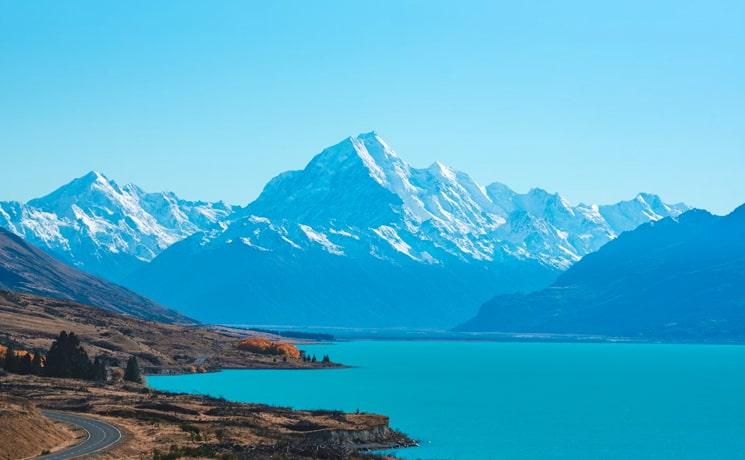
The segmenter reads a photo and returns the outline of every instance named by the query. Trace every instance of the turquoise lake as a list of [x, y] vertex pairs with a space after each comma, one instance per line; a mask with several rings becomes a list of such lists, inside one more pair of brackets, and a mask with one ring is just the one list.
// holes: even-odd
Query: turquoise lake
[[266, 403], [305, 409], [335, 409], [389, 414], [392, 426], [420, 441], [421, 447], [396, 451], [400, 458], [449, 459], [516, 459], [520, 458], [687, 459], [745, 458], [745, 346], [705, 345], [509, 343], [487, 342], [408, 342], [358, 341], [301, 347], [315, 355], [329, 354], [333, 360], [357, 367], [334, 370], [231, 370], [209, 374], [148, 377], [148, 384], [157, 389], [222, 396], [230, 400]]

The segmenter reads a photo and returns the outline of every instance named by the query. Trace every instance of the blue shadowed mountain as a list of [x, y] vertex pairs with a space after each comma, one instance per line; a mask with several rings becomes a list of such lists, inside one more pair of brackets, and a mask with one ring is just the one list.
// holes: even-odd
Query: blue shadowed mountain
[[688, 211], [677, 218], [669, 218], [643, 225], [633, 231], [625, 233], [596, 252], [587, 256], [564, 273], [548, 288], [529, 294], [500, 295], [483, 305], [478, 315], [456, 329], [463, 331], [533, 332], [581, 334], [596, 334], [666, 340], [711, 340], [724, 341], [745, 339], [745, 204], [726, 216], [716, 216], [701, 210]]

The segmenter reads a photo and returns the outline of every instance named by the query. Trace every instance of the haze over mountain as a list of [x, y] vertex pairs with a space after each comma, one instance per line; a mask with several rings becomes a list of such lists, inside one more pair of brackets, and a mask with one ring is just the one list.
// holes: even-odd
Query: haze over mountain
[[463, 331], [533, 332], [610, 335], [656, 339], [729, 341], [745, 339], [745, 204], [726, 216], [716, 216], [701, 210], [689, 211], [680, 216], [646, 224], [631, 232], [625, 233], [596, 252], [587, 256], [560, 276], [550, 287], [534, 293], [497, 296], [483, 306], [477, 316], [458, 328]]
[[117, 282], [137, 267], [151, 260], [164, 249], [187, 236], [210, 227], [232, 213], [233, 208], [221, 202], [215, 203], [182, 200], [172, 193], [148, 193], [133, 184], [121, 186], [99, 173], [92, 172], [76, 179], [45, 196], [23, 203], [8, 201], [0, 203], [0, 225], [74, 266]]
[[43, 251], [26, 242], [20, 237], [0, 228], [0, 289], [76, 301], [97, 307], [146, 319], [167, 322], [192, 322], [173, 310], [167, 309], [127, 289], [78, 270], [55, 259]]
[[303, 170], [284, 172], [269, 182], [257, 200], [232, 215], [230, 224], [195, 234], [172, 246], [125, 280], [127, 285], [199, 319], [216, 322], [362, 326], [451, 326], [475, 313], [479, 304], [497, 293], [534, 290], [547, 285], [561, 272], [585, 255], [641, 223], [677, 215], [689, 208], [682, 204], [669, 205], [653, 194], [640, 194], [631, 200], [607, 206], [571, 205], [560, 196], [537, 188], [520, 195], [499, 182], [483, 187], [466, 174], [437, 163], [423, 170], [409, 166], [375, 132], [349, 138], [319, 153]]

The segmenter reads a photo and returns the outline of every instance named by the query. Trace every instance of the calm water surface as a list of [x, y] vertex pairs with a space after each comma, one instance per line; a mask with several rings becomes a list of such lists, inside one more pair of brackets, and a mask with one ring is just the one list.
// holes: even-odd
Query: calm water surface
[[469, 342], [391, 342], [361, 341], [304, 347], [309, 353], [330, 355], [333, 360], [358, 367], [348, 369], [300, 371], [267, 370], [225, 371], [220, 373], [148, 378], [150, 386], [163, 390], [209, 394], [237, 401], [259, 402], [305, 409], [321, 408], [382, 413], [391, 416], [391, 425], [419, 440], [422, 447], [397, 451], [399, 458], [451, 459], [582, 458], [623, 459], [643, 458], [680, 459], [745, 458], [745, 346], [625, 344], [560, 344]]

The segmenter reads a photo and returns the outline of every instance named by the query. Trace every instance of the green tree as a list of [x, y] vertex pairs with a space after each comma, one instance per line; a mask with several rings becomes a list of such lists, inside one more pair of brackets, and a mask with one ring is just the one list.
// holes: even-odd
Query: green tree
[[140, 383], [142, 383], [142, 378], [138, 363], [138, 362], [135, 356], [131, 356], [128, 360], [124, 376], [124, 380]]
[[106, 366], [104, 361], [98, 357], [96, 357], [93, 363], [92, 368], [92, 380], [99, 382], [106, 382]]
[[79, 339], [73, 332], [67, 333], [63, 330], [58, 337], [52, 344], [47, 354], [45, 369], [45, 375], [53, 377], [70, 378], [92, 379], [93, 375], [91, 361], [81, 344]]

